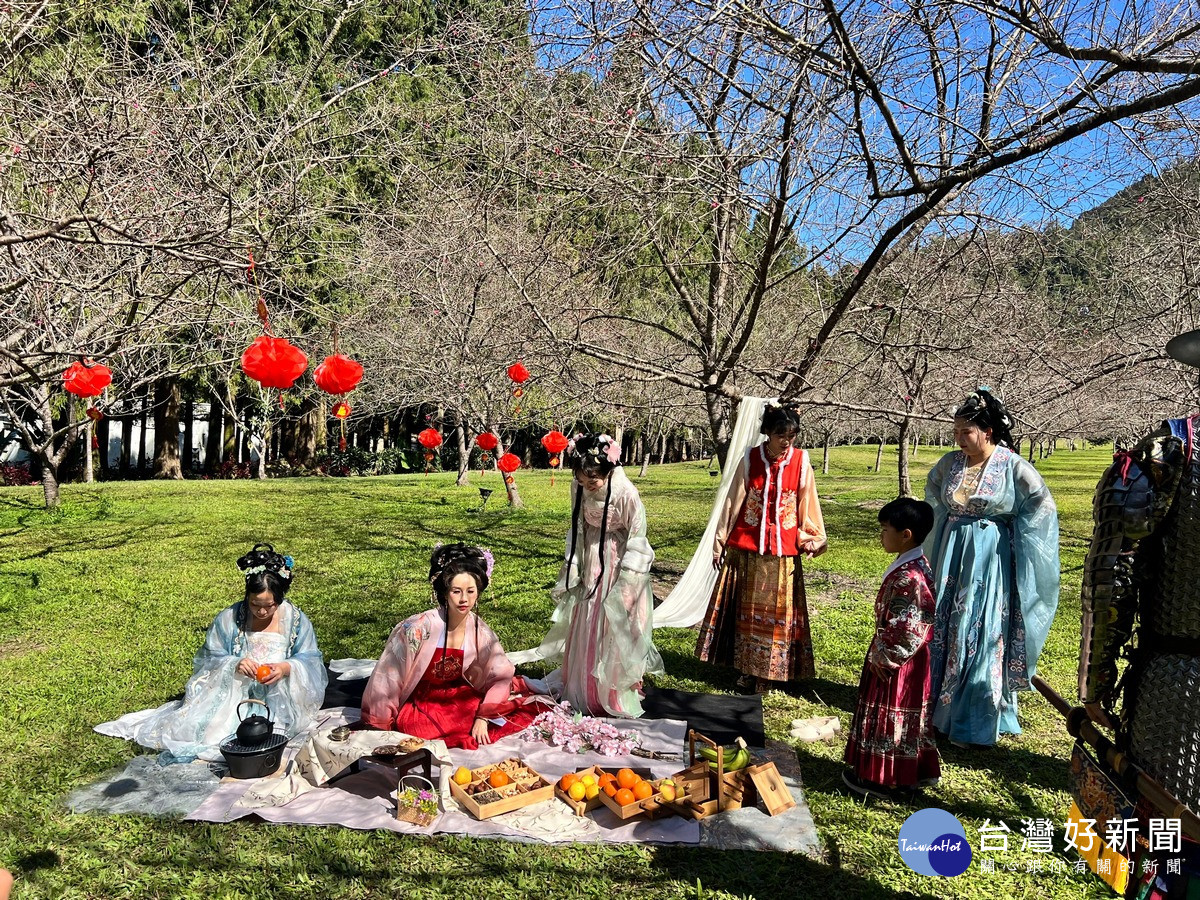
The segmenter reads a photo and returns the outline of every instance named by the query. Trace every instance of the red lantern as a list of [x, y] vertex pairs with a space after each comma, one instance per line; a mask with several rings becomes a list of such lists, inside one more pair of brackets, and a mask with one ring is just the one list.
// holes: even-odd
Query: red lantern
[[517, 384], [521, 384], [528, 380], [530, 376], [529, 370], [520, 362], [516, 362], [508, 367], [507, 374], [510, 379]]
[[308, 358], [303, 352], [285, 339], [262, 335], [256, 339], [244, 352], [241, 359], [241, 365], [244, 372], [265, 387], [285, 390], [291, 387], [307, 368]]
[[440, 446], [443, 440], [442, 436], [436, 429], [429, 427], [420, 432], [417, 437], [420, 444], [427, 449], [432, 450]]
[[333, 416], [340, 420], [344, 420], [350, 416], [351, 412], [351, 408], [349, 404], [344, 401], [341, 401], [336, 404], [332, 412]]
[[334, 395], [344, 394], [354, 390], [362, 379], [364, 369], [361, 364], [340, 354], [327, 356], [315, 370], [313, 378], [318, 388], [327, 393]]
[[490, 452], [495, 450], [498, 445], [498, 440], [496, 436], [488, 431], [475, 436], [475, 442], [483, 451]]
[[111, 371], [107, 366], [97, 363], [87, 366], [77, 360], [69, 366], [63, 373], [64, 387], [67, 392], [80, 397], [98, 397], [112, 381]]
[[562, 453], [567, 447], [569, 442], [564, 434], [556, 430], [548, 433], [542, 437], [541, 442], [544, 448], [552, 455], [556, 455]]
[[497, 462], [497, 466], [504, 474], [509, 475], [520, 467], [521, 461], [519, 457], [511, 453], [506, 453], [501, 456]]

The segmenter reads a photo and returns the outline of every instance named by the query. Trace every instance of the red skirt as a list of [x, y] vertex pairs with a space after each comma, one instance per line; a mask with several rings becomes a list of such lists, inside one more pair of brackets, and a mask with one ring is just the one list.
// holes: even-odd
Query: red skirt
[[[461, 675], [461, 650], [450, 650], [445, 653], [450, 665], [439, 665], [444, 652], [439, 647], [425, 674], [406, 703], [401, 706], [396, 715], [396, 730], [428, 740], [444, 740], [448, 747], [474, 750], [479, 746], [471, 732], [482, 698]], [[489, 724], [489, 736], [492, 741], [524, 730], [541, 710], [536, 703], [524, 703], [528, 690], [523, 678], [518, 676], [513, 679], [510, 699], [489, 718], [505, 718], [504, 725]], [[449, 677], [438, 677], [442, 673], [454, 673]]]
[[929, 648], [926, 643], [897, 670], [880, 678], [865, 663], [860, 681], [857, 706], [851, 725], [844, 759], [860, 780], [891, 788], [915, 788], [920, 782], [940, 777], [940, 763], [932, 723], [932, 705], [930, 701], [930, 671]]

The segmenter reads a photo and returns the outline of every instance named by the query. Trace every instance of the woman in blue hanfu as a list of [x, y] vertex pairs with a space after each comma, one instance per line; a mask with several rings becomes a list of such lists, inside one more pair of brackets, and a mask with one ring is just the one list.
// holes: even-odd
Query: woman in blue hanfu
[[1019, 734], [1017, 691], [1029, 690], [1037, 661], [1053, 619], [1059, 596], [1058, 518], [1055, 503], [1039, 472], [1013, 450], [1010, 415], [1000, 400], [985, 388], [978, 388], [954, 413], [954, 438], [960, 449], [944, 456], [928, 473], [925, 498], [935, 511], [935, 526], [924, 546], [934, 577], [933, 586], [937, 602], [932, 648], [933, 724], [957, 746], [995, 744], [1001, 733]]
[[[267, 703], [276, 732], [292, 737], [311, 726], [324, 698], [328, 675], [308, 617], [285, 597], [292, 581], [292, 559], [276, 553], [270, 545], [260, 544], [236, 562], [245, 577], [245, 598], [219, 613], [208, 628], [205, 642], [193, 661], [193, 674], [186, 685], [184, 699], [133, 713], [95, 727], [99, 733], [132, 740], [145, 747], [169, 752], [178, 759], [221, 759], [219, 745], [237, 729], [239, 704], [250, 698]], [[258, 705], [244, 707], [245, 716], [264, 712]]]

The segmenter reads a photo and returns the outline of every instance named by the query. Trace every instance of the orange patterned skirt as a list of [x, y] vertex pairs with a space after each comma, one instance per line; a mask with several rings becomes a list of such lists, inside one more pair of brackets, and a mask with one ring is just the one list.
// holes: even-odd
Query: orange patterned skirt
[[773, 681], [793, 681], [814, 678], [815, 667], [800, 557], [780, 557], [749, 552], [738, 548], [728, 548], [704, 618], [701, 623], [696, 652], [700, 660], [732, 666], [744, 674]]

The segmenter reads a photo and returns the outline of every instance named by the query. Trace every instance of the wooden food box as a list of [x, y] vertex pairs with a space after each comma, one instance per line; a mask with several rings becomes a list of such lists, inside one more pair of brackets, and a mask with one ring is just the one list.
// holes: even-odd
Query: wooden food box
[[[732, 771], [724, 771], [724, 758], [717, 744], [692, 729], [689, 733], [689, 766], [671, 777], [686, 792], [672, 804], [681, 813], [701, 819], [718, 812], [754, 805], [756, 800], [756, 789], [751, 779], [751, 766]], [[718, 749], [718, 766], [714, 769], [704, 758], [697, 761], [695, 745], [698, 740]]]
[[[655, 792], [649, 797], [624, 805], [619, 804], [602, 790], [598, 798], [613, 814], [623, 821], [641, 815], [653, 820], [662, 815], [668, 815], [676, 812], [675, 808], [664, 801], [658, 787], [664, 779], [649, 780], [650, 770], [643, 768], [634, 768], [634, 772], [649, 781]], [[595, 767], [597, 776], [605, 771]]]
[[[518, 759], [513, 758], [471, 770], [472, 779], [465, 787], [450, 780], [451, 795], [476, 819], [483, 820], [553, 798], [555, 789], [552, 783]], [[511, 783], [500, 788], [477, 788], [498, 768], [509, 776]], [[467, 793], [474, 788], [478, 793]]]
[[[559, 782], [555, 781], [554, 794], [571, 808], [576, 816], [582, 816], [598, 808], [602, 805], [601, 797], [603, 794], [602, 790], [596, 797], [578, 801], [571, 799], [569, 795], [558, 786]], [[579, 776], [589, 775], [598, 778], [602, 771], [596, 766], [591, 766], [578, 770], [575, 774]]]

